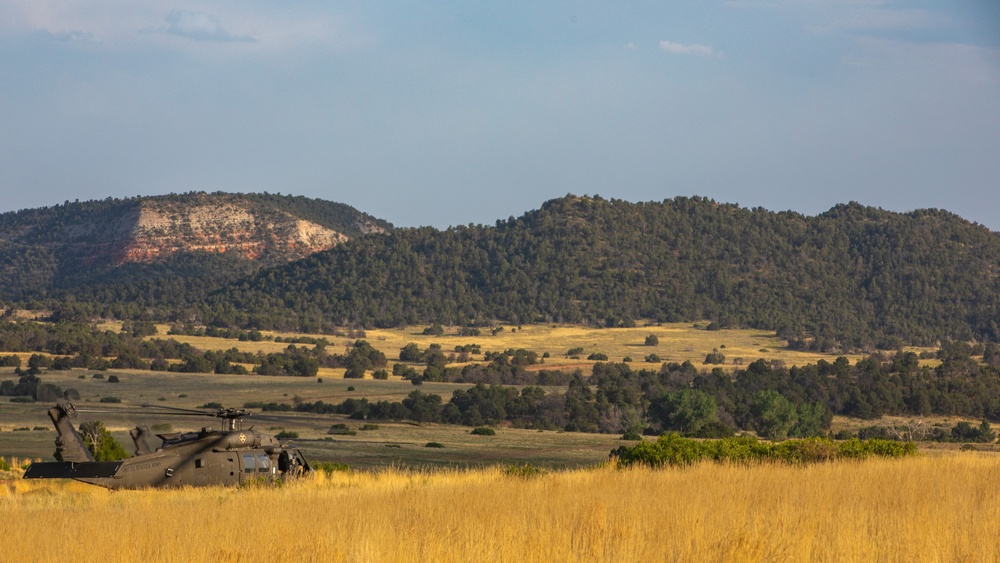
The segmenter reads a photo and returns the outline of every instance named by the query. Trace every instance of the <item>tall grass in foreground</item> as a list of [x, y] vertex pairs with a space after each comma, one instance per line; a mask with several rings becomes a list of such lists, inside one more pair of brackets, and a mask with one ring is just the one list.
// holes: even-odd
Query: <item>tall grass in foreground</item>
[[188, 489], [176, 491], [108, 491], [73, 483], [8, 481], [0, 484], [0, 559], [11, 561], [244, 561], [273, 560], [350, 561], [1000, 561], [1000, 456], [960, 453], [947, 456], [821, 463], [808, 465], [699, 463], [685, 468], [605, 468], [550, 473], [526, 477], [500, 468], [423, 474], [391, 469], [380, 473], [336, 473], [274, 489]]

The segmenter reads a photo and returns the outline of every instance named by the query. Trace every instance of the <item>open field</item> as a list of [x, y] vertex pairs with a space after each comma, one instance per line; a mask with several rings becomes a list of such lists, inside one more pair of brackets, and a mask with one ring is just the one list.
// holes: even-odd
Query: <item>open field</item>
[[[551, 467], [586, 466], [606, 460], [610, 450], [622, 444], [617, 435], [608, 435], [499, 428], [495, 437], [472, 436], [468, 427], [447, 425], [378, 422], [378, 430], [360, 431], [354, 436], [326, 434], [332, 424], [343, 423], [356, 430], [365, 423], [341, 416], [292, 413], [264, 413], [269, 416], [280, 416], [281, 422], [249, 420], [265, 431], [295, 430], [302, 438], [295, 441], [309, 460], [342, 462], [359, 469], [392, 465], [421, 466], [480, 466], [503, 462], [532, 463]], [[407, 381], [349, 380], [335, 379], [317, 383], [316, 378], [186, 374], [114, 370], [122, 382], [115, 384], [94, 378], [89, 370], [45, 372], [44, 381], [64, 387], [74, 387], [81, 393], [80, 410], [105, 410], [101, 413], [81, 413], [74, 423], [99, 418], [129, 452], [133, 446], [127, 430], [137, 425], [170, 425], [171, 430], [187, 430], [219, 424], [214, 418], [175, 418], [153, 409], [139, 409], [143, 403], [192, 409], [211, 401], [238, 407], [249, 401], [280, 402], [290, 403], [296, 395], [307, 401], [341, 402], [349, 397], [399, 401], [415, 388]], [[45, 412], [52, 405], [40, 403], [22, 404], [3, 401], [0, 405], [0, 456], [51, 458], [56, 434]], [[470, 387], [464, 384], [426, 383], [419, 390], [449, 397], [454, 389]], [[100, 398], [111, 395], [123, 400], [118, 404], [99, 403]], [[445, 448], [426, 448], [428, 441], [443, 444]], [[0, 368], [0, 379], [10, 373], [10, 368]], [[25, 427], [39, 430], [13, 431]]]
[[[737, 357], [747, 364], [759, 358], [782, 360], [788, 365], [803, 365], [823, 359], [831, 362], [837, 355], [789, 350], [774, 332], [750, 329], [704, 330], [703, 324], [671, 323], [632, 328], [598, 328], [575, 325], [524, 325], [520, 327], [508, 326], [494, 336], [484, 327], [480, 336], [457, 336], [458, 327], [447, 327], [444, 336], [422, 335], [424, 325], [400, 328], [367, 330], [365, 339], [392, 360], [398, 358], [400, 349], [409, 343], [416, 343], [422, 350], [434, 343], [440, 344], [445, 351], [453, 350], [457, 345], [480, 344], [483, 352], [522, 348], [540, 354], [551, 354], [542, 368], [589, 367], [595, 362], [584, 359], [594, 352], [607, 354], [610, 361], [620, 361], [629, 356], [638, 366], [642, 366], [647, 355], [656, 353], [665, 362], [691, 362], [701, 367], [707, 354], [717, 349], [727, 357], [726, 365], [733, 366]], [[207, 337], [173, 335], [169, 337], [204, 350], [222, 350], [235, 347], [241, 351], [279, 352], [289, 345], [270, 341], [255, 342]], [[352, 338], [325, 336], [335, 347], [345, 348], [357, 340]], [[288, 337], [301, 336], [324, 337], [320, 335], [290, 333], [276, 333], [264, 331], [264, 335]], [[566, 351], [578, 347], [584, 350], [579, 359], [566, 358]], [[646, 336], [653, 334], [660, 340], [656, 346], [644, 346]], [[168, 326], [160, 325], [158, 338], [165, 337]], [[847, 355], [852, 363], [863, 356]], [[106, 325], [108, 330], [117, 330], [118, 326]]]
[[1000, 476], [1000, 456], [957, 452], [937, 457], [828, 463], [805, 466], [766, 465], [746, 466], [703, 464], [684, 469], [572, 470], [527, 478], [508, 475], [502, 468], [424, 473], [393, 470], [371, 473], [337, 473], [275, 489], [185, 489], [178, 491], [109, 491], [72, 482], [0, 482], [0, 534], [15, 541], [4, 544], [4, 559], [15, 561], [244, 561], [259, 560], [364, 561], [1000, 561], [1000, 497], [994, 493]]
[[[348, 398], [400, 401], [416, 388], [410, 383], [392, 375], [388, 380], [342, 379], [343, 369], [321, 369], [322, 384], [315, 378], [242, 375], [189, 374], [130, 370], [108, 370], [120, 379], [119, 384], [96, 378], [93, 370], [43, 371], [42, 381], [81, 392], [80, 409], [111, 411], [82, 415], [75, 423], [99, 418], [131, 452], [128, 430], [138, 424], [184, 431], [218, 423], [213, 419], [176, 419], [150, 410], [136, 412], [142, 403], [192, 409], [210, 402], [239, 407], [248, 402], [291, 403], [296, 396], [307, 402], [339, 403]], [[500, 429], [496, 437], [471, 436], [467, 427], [379, 422], [379, 430], [358, 432], [355, 436], [327, 435], [330, 425], [343, 422], [356, 431], [363, 423], [338, 416], [283, 414], [283, 422], [256, 422], [267, 431], [293, 430], [301, 436], [297, 442], [309, 460], [342, 462], [357, 468], [383, 467], [394, 464], [408, 466], [481, 466], [493, 463], [524, 462], [551, 467], [577, 467], [605, 461], [610, 450], [621, 444], [618, 436], [509, 429]], [[487, 331], [476, 337], [458, 337], [456, 328], [447, 328], [445, 336], [424, 336], [423, 326], [400, 329], [368, 331], [365, 338], [392, 359], [398, 358], [399, 349], [412, 341], [422, 348], [438, 342], [446, 351], [467, 343], [481, 344], [483, 352], [519, 348], [550, 354], [543, 364], [533, 367], [589, 370], [594, 361], [567, 359], [569, 348], [583, 347], [582, 359], [593, 352], [606, 353], [613, 362], [631, 355], [634, 367], [656, 369], [660, 365], [642, 362], [646, 354], [657, 353], [663, 361], [691, 361], [702, 369], [704, 356], [716, 348], [725, 354], [730, 369], [736, 357], [748, 362], [760, 357], [801, 365], [824, 358], [831, 362], [836, 356], [789, 351], [773, 333], [750, 330], [709, 331], [687, 323], [633, 328], [604, 329], [576, 326], [540, 326], [507, 327], [494, 336]], [[0, 455], [50, 459], [53, 451], [54, 432], [45, 414], [48, 404], [20, 404], [0, 400]], [[281, 351], [289, 344], [206, 337], [170, 336], [204, 350], [222, 350], [235, 347], [248, 351]], [[428, 382], [418, 388], [423, 392], [440, 394], [447, 401], [453, 391], [470, 385]], [[332, 353], [352, 344], [354, 338], [330, 337]], [[0, 368], [0, 379], [14, 379], [13, 368]], [[656, 346], [643, 345], [649, 333], [660, 339]], [[99, 402], [110, 395], [122, 401], [111, 405]], [[858, 422], [848, 420], [834, 426], [852, 428]], [[444, 444], [445, 448], [424, 448], [429, 441]], [[563, 393], [563, 387], [550, 387], [547, 392]], [[116, 330], [121, 326], [108, 324], [103, 329]], [[879, 423], [866, 420], [864, 427]], [[161, 338], [168, 327], [160, 326]], [[12, 432], [25, 427], [32, 430]]]

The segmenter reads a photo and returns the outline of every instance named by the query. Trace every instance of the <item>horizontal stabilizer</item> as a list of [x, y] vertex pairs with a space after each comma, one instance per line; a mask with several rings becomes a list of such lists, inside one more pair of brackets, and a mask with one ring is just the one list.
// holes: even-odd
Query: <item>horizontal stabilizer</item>
[[112, 462], [54, 462], [34, 463], [25, 471], [24, 479], [64, 478], [73, 479], [96, 478], [113, 478], [122, 464], [121, 460]]

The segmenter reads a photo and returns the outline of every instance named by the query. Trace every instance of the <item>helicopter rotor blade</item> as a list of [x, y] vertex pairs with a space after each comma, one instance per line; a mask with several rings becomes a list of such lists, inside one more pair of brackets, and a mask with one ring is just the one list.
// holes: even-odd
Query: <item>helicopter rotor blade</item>
[[179, 413], [185, 413], [189, 415], [211, 416], [215, 416], [215, 411], [206, 411], [168, 406], [145, 403], [140, 405], [142, 408], [151, 408], [175, 411]]
[[148, 412], [135, 410], [129, 410], [123, 409], [119, 410], [113, 409], [77, 409], [77, 413], [88, 414], [110, 414], [133, 415], [148, 415]]
[[250, 416], [255, 420], [271, 422], [286, 423], [306, 423], [310, 422], [317, 423], [328, 423], [334, 418], [330, 415], [326, 415], [311, 413], [306, 413], [299, 415], [290, 414], [286, 415], [272, 415], [252, 413]]

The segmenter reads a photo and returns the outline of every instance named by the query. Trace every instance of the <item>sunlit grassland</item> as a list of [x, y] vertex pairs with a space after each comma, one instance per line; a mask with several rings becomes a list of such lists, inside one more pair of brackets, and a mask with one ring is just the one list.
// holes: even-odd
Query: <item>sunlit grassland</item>
[[[516, 462], [555, 467], [590, 465], [606, 460], [610, 450], [624, 443], [615, 435], [499, 428], [496, 436], [471, 436], [469, 427], [439, 424], [418, 425], [402, 422], [374, 421], [378, 429], [360, 431], [368, 421], [350, 420], [341, 415], [318, 415], [303, 413], [280, 413], [281, 421], [249, 419], [247, 423], [271, 435], [283, 430], [296, 432], [301, 438], [293, 441], [310, 461], [331, 461], [357, 468], [383, 467], [394, 464], [408, 466], [481, 466], [496, 463]], [[219, 424], [214, 418], [171, 417], [168, 410], [137, 408], [144, 403], [172, 407], [195, 408], [210, 402], [239, 407], [250, 401], [291, 403], [296, 395], [307, 401], [341, 402], [349, 397], [399, 401], [416, 388], [407, 381], [329, 380], [317, 384], [316, 378], [186, 374], [116, 370], [122, 382], [113, 384], [92, 377], [93, 372], [82, 370], [43, 372], [44, 380], [64, 388], [73, 387], [82, 394], [77, 406], [82, 411], [73, 424], [95, 419], [102, 420], [118, 441], [132, 451], [128, 430], [138, 425], [150, 426], [154, 431], [191, 430]], [[53, 457], [55, 433], [45, 412], [52, 404], [19, 404], [0, 401], [0, 456]], [[419, 390], [449, 398], [454, 389], [469, 387], [463, 384], [426, 383]], [[356, 435], [328, 435], [331, 424], [346, 424]], [[112, 404], [100, 403], [100, 398], [110, 395], [121, 399], [122, 403]], [[442, 444], [444, 448], [426, 448], [428, 441]], [[18, 427], [42, 430], [12, 431]], [[8, 371], [0, 371], [1, 379]]]
[[767, 465], [745, 466], [702, 464], [683, 469], [597, 469], [554, 472], [530, 478], [509, 475], [501, 468], [462, 471], [414, 472], [395, 470], [333, 474], [275, 489], [197, 489], [110, 492], [74, 483], [17, 481], [0, 484], [0, 531], [5, 539], [4, 559], [15, 561], [240, 561], [265, 560], [365, 561], [1000, 561], [1000, 497], [996, 493], [1000, 464], [997, 455], [957, 453], [937, 457], [828, 463], [804, 466]]
[[[646, 355], [657, 354], [663, 362], [691, 362], [701, 366], [707, 354], [717, 350], [726, 356], [726, 365], [733, 366], [737, 357], [748, 363], [760, 358], [783, 361], [788, 365], [803, 365], [823, 359], [831, 361], [838, 355], [789, 350], [774, 332], [750, 329], [705, 330], [704, 323], [669, 323], [631, 328], [599, 328], [577, 325], [537, 325], [507, 326], [495, 335], [483, 327], [480, 336], [457, 336], [459, 327], [446, 327], [443, 336], [422, 335], [425, 325], [388, 329], [373, 329], [365, 331], [365, 339], [391, 359], [398, 358], [399, 350], [408, 343], [415, 343], [422, 349], [439, 343], [446, 352], [460, 345], [479, 344], [484, 352], [520, 348], [551, 356], [541, 368], [568, 367], [587, 368], [595, 362], [586, 360], [591, 353], [605, 353], [611, 361], [621, 361], [628, 356], [639, 366], [643, 366]], [[289, 345], [270, 341], [256, 342], [207, 337], [172, 335], [174, 339], [204, 350], [220, 350], [234, 347], [245, 352], [279, 352]], [[325, 336], [334, 346], [342, 348], [353, 344], [354, 338]], [[322, 336], [293, 333], [277, 333], [264, 331], [263, 334], [273, 337]], [[583, 347], [583, 353], [576, 359], [566, 358], [569, 349]], [[647, 335], [655, 335], [659, 341], [656, 346], [645, 346]], [[161, 324], [159, 338], [164, 337], [167, 327]], [[853, 362], [862, 355], [846, 355]]]

